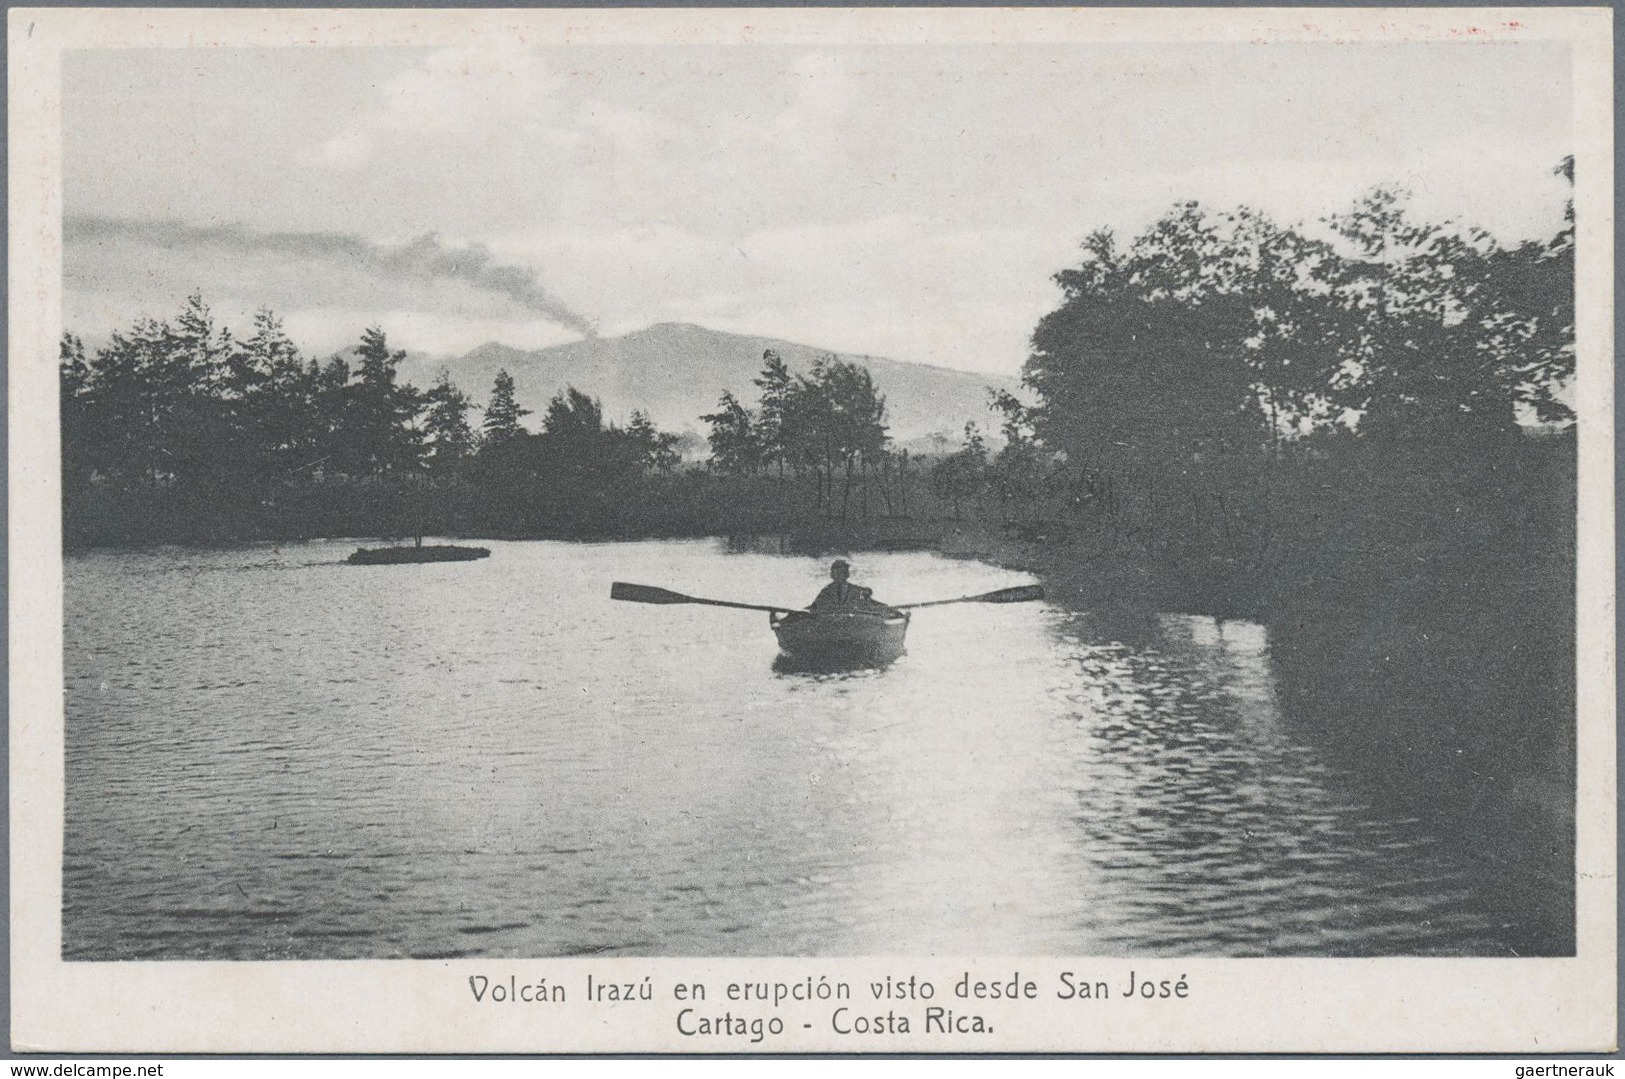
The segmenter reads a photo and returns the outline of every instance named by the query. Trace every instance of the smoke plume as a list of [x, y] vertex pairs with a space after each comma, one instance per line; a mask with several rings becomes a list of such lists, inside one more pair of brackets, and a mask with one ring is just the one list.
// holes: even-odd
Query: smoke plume
[[385, 278], [457, 281], [508, 300], [587, 337], [597, 336], [593, 324], [543, 287], [532, 270], [494, 263], [490, 251], [481, 244], [449, 247], [431, 233], [400, 245], [379, 245], [352, 234], [325, 232], [258, 232], [236, 225], [198, 226], [176, 221], [142, 220], [76, 215], [64, 219], [64, 243], [98, 243], [113, 240], [131, 241], [174, 251], [208, 247], [254, 253], [269, 253], [345, 265], [359, 265]]

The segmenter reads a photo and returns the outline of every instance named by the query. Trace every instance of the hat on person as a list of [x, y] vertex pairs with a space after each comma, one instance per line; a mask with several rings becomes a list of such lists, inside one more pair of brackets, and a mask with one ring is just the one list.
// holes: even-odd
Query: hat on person
[[833, 570], [837, 568], [841, 568], [850, 569], [850, 563], [843, 559], [837, 559], [832, 564], [830, 568]]

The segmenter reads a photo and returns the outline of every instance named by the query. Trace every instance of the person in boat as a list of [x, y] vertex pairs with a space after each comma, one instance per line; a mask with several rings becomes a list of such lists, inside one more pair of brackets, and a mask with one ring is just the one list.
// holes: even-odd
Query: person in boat
[[895, 613], [894, 609], [872, 598], [872, 589], [849, 583], [850, 565], [846, 560], [835, 560], [830, 567], [831, 583], [823, 588], [807, 608], [814, 613], [858, 612], [885, 615]]

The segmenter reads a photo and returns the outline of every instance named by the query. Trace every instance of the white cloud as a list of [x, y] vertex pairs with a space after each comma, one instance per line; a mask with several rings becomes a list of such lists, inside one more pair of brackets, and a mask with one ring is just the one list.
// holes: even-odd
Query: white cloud
[[337, 135], [322, 143], [318, 152], [318, 159], [320, 163], [345, 172], [353, 172], [365, 166], [372, 156], [374, 149], [374, 140], [370, 132], [362, 130], [352, 130]]
[[307, 350], [320, 354], [347, 347], [359, 339], [361, 329], [375, 324], [385, 329], [392, 346], [435, 355], [458, 356], [487, 341], [497, 341], [520, 348], [542, 348], [575, 340], [578, 336], [546, 320], [468, 316], [446, 311], [417, 308], [386, 310], [320, 306], [302, 309], [287, 316], [283, 325], [290, 338]]
[[414, 146], [446, 142], [461, 148], [487, 146], [544, 129], [556, 119], [557, 93], [564, 82], [535, 51], [518, 43], [501, 39], [478, 49], [444, 49], [433, 52], [415, 66], [394, 76], [384, 85], [373, 108], [362, 117], [358, 125], [330, 137], [320, 146], [319, 160], [337, 169], [355, 170], [403, 140]]
[[475, 49], [444, 49], [431, 54], [419, 66], [396, 77], [383, 90], [384, 105], [376, 120], [382, 127], [398, 130], [455, 133], [466, 130], [469, 124], [493, 118], [526, 117], [548, 109], [561, 81], [535, 51], [513, 41], [499, 39]]

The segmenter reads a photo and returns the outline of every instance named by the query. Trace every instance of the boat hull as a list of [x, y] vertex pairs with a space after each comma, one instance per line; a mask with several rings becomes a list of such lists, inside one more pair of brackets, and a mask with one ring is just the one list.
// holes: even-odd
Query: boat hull
[[799, 661], [822, 665], [878, 665], [890, 662], [902, 656], [909, 617], [906, 613], [880, 614], [853, 612], [824, 613], [793, 612], [781, 617], [773, 616], [770, 620], [782, 653]]

